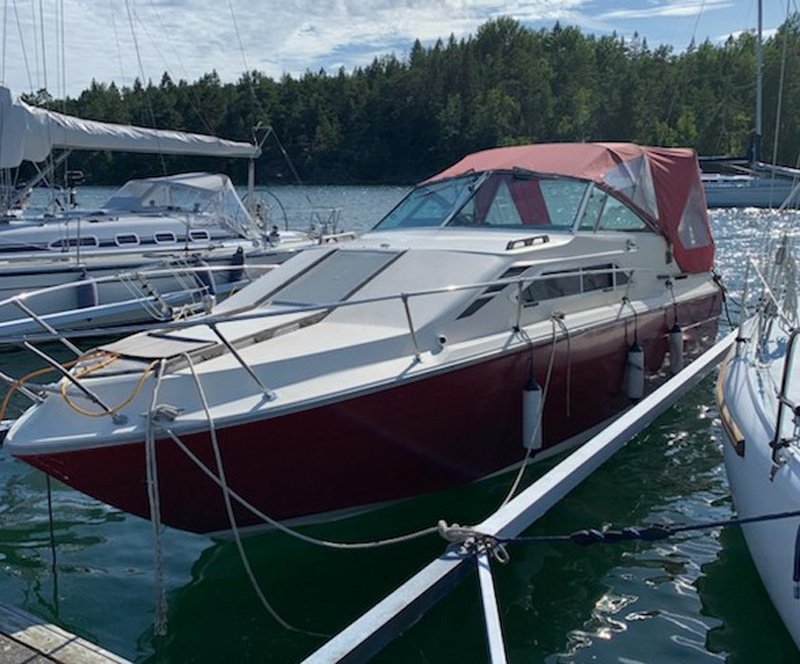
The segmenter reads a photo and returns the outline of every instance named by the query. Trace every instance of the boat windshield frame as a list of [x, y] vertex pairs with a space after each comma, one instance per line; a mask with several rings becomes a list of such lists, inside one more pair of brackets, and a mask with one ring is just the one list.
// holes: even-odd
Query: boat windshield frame
[[[571, 233], [576, 231], [591, 191], [596, 187], [592, 180], [540, 173], [522, 169], [499, 169], [461, 175], [418, 185], [379, 222], [373, 227], [373, 231], [401, 230], [427, 228], [471, 228], [518, 231], [522, 228], [534, 228], [539, 231]], [[562, 190], [545, 196], [541, 191], [543, 182], [550, 188], [554, 186]], [[534, 194], [526, 193], [524, 183], [535, 181], [540, 186], [527, 188]], [[552, 201], [564, 199], [566, 206], [554, 206]]]

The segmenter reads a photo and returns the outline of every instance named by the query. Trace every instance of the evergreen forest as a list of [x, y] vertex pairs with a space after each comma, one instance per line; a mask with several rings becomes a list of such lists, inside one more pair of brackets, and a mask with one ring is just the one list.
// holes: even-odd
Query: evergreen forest
[[[256, 169], [259, 182], [354, 183], [412, 183], [433, 174], [472, 151], [500, 145], [570, 141], [630, 141], [653, 145], [694, 147], [702, 155], [743, 155], [753, 132], [755, 109], [755, 34], [746, 32], [719, 45], [707, 41], [677, 53], [669, 46], [650, 47], [644, 39], [585, 35], [579, 29], [560, 25], [535, 31], [507, 17], [486, 22], [469, 38], [440, 41], [428, 47], [416, 41], [402, 57], [388, 54], [352, 71], [314, 72], [274, 79], [252, 70], [234, 83], [223, 83], [214, 70], [193, 82], [163, 76], [158, 83], [137, 81], [130, 88], [96, 81], [76, 98], [55, 100], [44, 91], [25, 97], [28, 102], [91, 119], [213, 134], [231, 139], [252, 140], [254, 126], [271, 126], [292, 163], [270, 139]], [[795, 13], [764, 44], [764, 160], [795, 166], [800, 151], [800, 16]], [[130, 178], [189, 170], [225, 171], [243, 184], [247, 164], [195, 158], [75, 152], [68, 167], [85, 171], [87, 184], [118, 184]]]

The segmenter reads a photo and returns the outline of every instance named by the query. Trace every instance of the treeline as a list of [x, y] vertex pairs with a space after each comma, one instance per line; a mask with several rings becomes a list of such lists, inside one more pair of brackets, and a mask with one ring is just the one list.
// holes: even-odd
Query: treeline
[[[95, 82], [76, 99], [54, 100], [42, 92], [30, 100], [86, 118], [214, 134], [227, 138], [250, 141], [253, 126], [271, 126], [292, 162], [290, 167], [275, 144], [269, 142], [257, 170], [259, 181], [294, 181], [293, 167], [302, 181], [319, 183], [413, 182], [440, 170], [469, 152], [498, 145], [561, 141], [633, 141], [645, 144], [694, 146], [701, 154], [744, 154], [754, 126], [755, 36], [748, 32], [717, 46], [707, 41], [676, 54], [668, 45], [650, 48], [644, 39], [585, 35], [573, 27], [532, 30], [511, 19], [501, 18], [484, 23], [473, 37], [423, 47], [417, 40], [405, 58], [387, 55], [353, 71], [319, 72], [275, 80], [253, 70], [235, 83], [222, 83], [215, 71], [194, 82], [174, 81], [165, 73], [158, 84], [136, 82], [131, 88]], [[777, 161], [794, 165], [800, 152], [800, 18], [795, 14], [764, 45], [764, 157], [771, 161], [779, 96], [783, 107], [778, 131]], [[203, 169], [229, 172], [242, 183], [247, 164], [208, 159], [74, 153], [69, 167], [83, 169], [90, 183], [118, 183], [135, 176]]]

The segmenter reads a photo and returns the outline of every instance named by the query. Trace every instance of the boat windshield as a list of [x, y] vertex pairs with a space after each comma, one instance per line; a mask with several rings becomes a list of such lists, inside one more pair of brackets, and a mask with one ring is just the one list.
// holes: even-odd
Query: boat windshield
[[102, 209], [112, 213], [138, 212], [160, 214], [171, 212], [191, 213], [193, 225], [200, 226], [204, 224], [223, 224], [244, 237], [255, 237], [255, 223], [227, 177], [207, 174], [188, 174], [182, 175], [129, 181], [106, 202]]
[[472, 227], [517, 229], [526, 225], [547, 231], [572, 229], [590, 185], [588, 181], [540, 175], [526, 171], [499, 171], [444, 180], [418, 186], [376, 226], [376, 230], [418, 227]]

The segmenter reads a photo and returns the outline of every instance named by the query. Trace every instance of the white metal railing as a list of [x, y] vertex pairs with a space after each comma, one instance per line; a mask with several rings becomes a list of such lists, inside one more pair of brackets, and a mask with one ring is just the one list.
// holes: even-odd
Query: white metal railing
[[[794, 374], [794, 357], [796, 352], [797, 340], [800, 330], [795, 329], [790, 334], [786, 349], [780, 389], [777, 396], [778, 404], [774, 436], [771, 442], [773, 467], [777, 467], [780, 462], [779, 451], [783, 446], [798, 442], [797, 430], [800, 413], [800, 405], [787, 397], [791, 387], [791, 380]], [[783, 429], [787, 408], [793, 417], [795, 430], [794, 435], [788, 438], [783, 436]]]
[[[171, 330], [202, 326], [208, 327], [256, 383], [267, 399], [273, 398], [273, 392], [252, 370], [238, 352], [237, 344], [226, 337], [220, 326], [233, 321], [259, 320], [288, 314], [311, 313], [328, 313], [338, 309], [382, 302], [397, 301], [401, 304], [414, 350], [414, 359], [419, 360], [422, 352], [411, 312], [412, 299], [470, 290], [480, 290], [500, 286], [517, 286], [518, 296], [513, 304], [517, 313], [517, 328], [520, 323], [522, 309], [525, 305], [521, 295], [526, 287], [536, 282], [554, 278], [554, 274], [541, 274], [521, 277], [475, 282], [351, 300], [316, 303], [308, 305], [295, 305], [277, 308], [264, 307], [262, 302], [226, 312], [225, 316], [203, 315], [185, 320], [173, 320], [166, 323], [159, 321], [150, 324], [124, 325], [112, 328], [115, 334], [125, 334], [139, 332], [156, 327], [166, 332]], [[44, 359], [42, 350], [31, 346], [34, 341], [69, 341], [69, 338], [92, 337], [108, 334], [110, 330], [91, 328], [71, 331], [67, 333], [30, 334], [0, 337], [0, 344], [22, 344]], [[559, 271], [557, 277], [578, 277], [588, 274], [626, 273], [629, 277], [629, 285], [638, 269], [628, 268], [578, 268], [568, 271]], [[68, 284], [44, 289], [51, 292], [77, 285]], [[171, 274], [170, 270], [158, 270], [147, 273]], [[0, 302], [0, 306], [13, 302], [15, 297]], [[56, 360], [50, 358], [45, 361], [52, 365], [57, 364]], [[216, 269], [230, 271], [230, 265]], [[70, 382], [81, 382], [71, 375]], [[629, 302], [623, 302], [623, 306], [631, 306]], [[493, 294], [499, 296], [500, 289]]]

